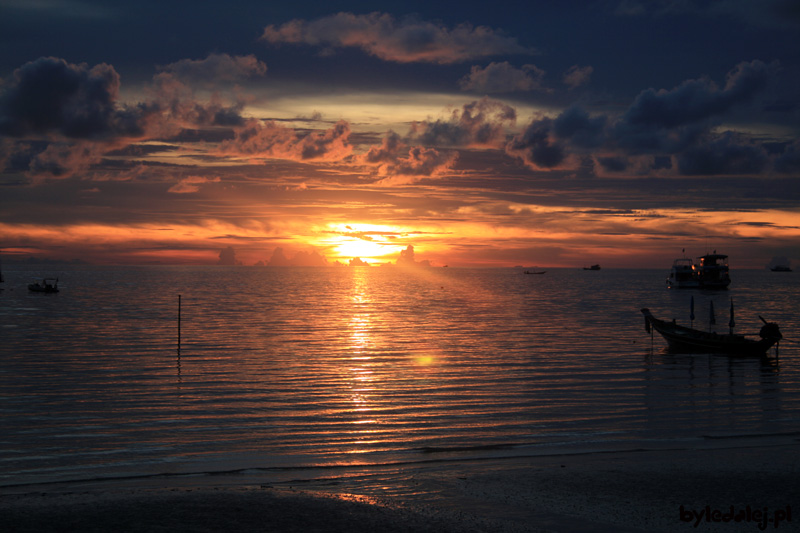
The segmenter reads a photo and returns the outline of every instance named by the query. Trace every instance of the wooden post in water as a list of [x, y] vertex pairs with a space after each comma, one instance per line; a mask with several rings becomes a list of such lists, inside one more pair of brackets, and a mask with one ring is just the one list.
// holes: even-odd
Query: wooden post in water
[[181, 383], [181, 296], [179, 293], [178, 298], [178, 328], [177, 351], [177, 359], [176, 357], [177, 368], [178, 382]]
[[179, 293], [178, 298], [178, 335], [177, 354], [180, 358], [181, 340], [181, 296]]

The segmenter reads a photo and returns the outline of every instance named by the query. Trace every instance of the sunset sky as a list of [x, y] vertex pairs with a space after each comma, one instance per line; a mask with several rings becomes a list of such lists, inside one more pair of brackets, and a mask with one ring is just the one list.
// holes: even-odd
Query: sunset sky
[[370, 263], [412, 263], [457, 266], [582, 266], [668, 268], [675, 257], [713, 251], [730, 254], [731, 268], [762, 268], [777, 256], [800, 262], [800, 3], [796, 0], [487, 2], [328, 2], [208, 1], [0, 0], [0, 252], [4, 264], [31, 258], [110, 264], [348, 264], [354, 257]]

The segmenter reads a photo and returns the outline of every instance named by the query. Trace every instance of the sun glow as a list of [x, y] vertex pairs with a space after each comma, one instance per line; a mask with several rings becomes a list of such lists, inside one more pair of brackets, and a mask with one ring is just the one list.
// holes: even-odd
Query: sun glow
[[353, 258], [368, 259], [375, 261], [387, 261], [398, 254], [404, 243], [393, 241], [403, 235], [403, 231], [393, 227], [365, 224], [331, 224], [327, 232], [330, 236], [326, 240], [327, 245], [340, 260], [348, 260]]
[[386, 255], [390, 253], [385, 246], [374, 242], [353, 239], [341, 243], [334, 248], [336, 255], [345, 258], [359, 258], [364, 259], [368, 258], [372, 259]]

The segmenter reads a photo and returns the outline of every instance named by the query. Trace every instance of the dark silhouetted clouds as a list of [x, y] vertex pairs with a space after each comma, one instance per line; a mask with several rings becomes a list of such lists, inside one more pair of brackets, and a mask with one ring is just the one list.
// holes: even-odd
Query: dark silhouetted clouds
[[558, 138], [569, 140], [572, 145], [581, 148], [592, 148], [600, 146], [604, 143], [606, 135], [605, 129], [608, 121], [607, 117], [603, 115], [595, 117], [590, 117], [589, 113], [583, 109], [577, 106], [572, 106], [560, 114], [552, 123], [553, 128], [553, 132]]
[[502, 102], [486, 97], [466, 104], [459, 110], [453, 110], [449, 118], [445, 119], [412, 122], [409, 137], [415, 141], [425, 145], [446, 146], [485, 147], [495, 147], [502, 146], [506, 139], [506, 129], [514, 125], [517, 117], [516, 110], [512, 107]]
[[800, 140], [796, 140], [792, 143], [787, 145], [782, 153], [776, 158], [775, 165], [775, 170], [780, 173], [785, 174], [795, 173], [800, 174]]
[[690, 148], [677, 156], [679, 172], [684, 175], [752, 174], [759, 174], [766, 169], [769, 159], [764, 148], [746, 140], [735, 134], [727, 132], [712, 140]]
[[375, 12], [365, 15], [342, 12], [313, 20], [295, 19], [278, 26], [270, 25], [265, 28], [261, 39], [273, 44], [303, 44], [331, 49], [342, 48], [358, 48], [383, 60], [403, 63], [422, 62], [441, 64], [455, 63], [477, 58], [503, 54], [530, 54], [534, 51], [520, 45], [515, 38], [507, 36], [500, 31], [483, 26], [475, 27], [469, 24], [460, 24], [452, 28], [437, 23], [406, 17], [399, 20], [390, 14]]
[[147, 106], [131, 107], [117, 107], [120, 82], [120, 77], [111, 65], [100, 64], [90, 68], [85, 64], [74, 65], [58, 58], [44, 57], [26, 64], [15, 71], [12, 78], [0, 85], [0, 134], [17, 137], [34, 134], [59, 134], [69, 138], [86, 139], [106, 139], [119, 136], [136, 137], [144, 134], [143, 121], [153, 110]]
[[523, 133], [513, 138], [506, 146], [506, 151], [509, 155], [521, 158], [525, 164], [535, 169], [551, 169], [559, 166], [565, 161], [567, 154], [565, 147], [556, 140], [551, 134], [553, 120], [546, 118], [545, 119], [535, 120], [527, 127]]
[[415, 258], [415, 253], [413, 245], [408, 245], [407, 248], [401, 251], [396, 263], [397, 266], [412, 267], [417, 267], [419, 266], [428, 267], [432, 266], [429, 260], [417, 261]]
[[515, 68], [508, 62], [493, 62], [484, 68], [477, 66], [472, 67], [470, 73], [458, 82], [462, 90], [483, 93], [503, 93], [519, 91], [530, 91], [542, 88], [542, 81], [546, 73], [534, 65], [530, 64], [523, 65], [522, 68]]
[[315, 250], [309, 252], [299, 251], [290, 259], [286, 256], [282, 247], [277, 247], [274, 251], [270, 259], [266, 264], [272, 267], [287, 267], [294, 266], [306, 267], [327, 266], [328, 264], [327, 259]]
[[234, 82], [252, 77], [263, 76], [267, 70], [267, 65], [251, 54], [246, 56], [233, 56], [226, 54], [211, 54], [204, 59], [198, 60], [185, 59], [160, 67], [160, 71], [170, 73], [185, 82], [206, 85], [216, 84], [220, 82]]
[[219, 256], [218, 265], [229, 266], [235, 266], [243, 264], [236, 259], [236, 253], [234, 249], [230, 246], [219, 251]]
[[725, 88], [719, 89], [711, 80], [705, 79], [688, 80], [672, 90], [660, 90], [648, 89], [640, 93], [622, 118], [623, 122], [634, 125], [642, 125], [659, 128], [673, 128], [687, 124], [703, 121], [726, 112], [735, 105], [751, 102], [756, 94], [765, 87], [775, 67], [767, 65], [761, 61], [755, 60], [748, 63], [740, 63], [735, 69], [728, 73]]

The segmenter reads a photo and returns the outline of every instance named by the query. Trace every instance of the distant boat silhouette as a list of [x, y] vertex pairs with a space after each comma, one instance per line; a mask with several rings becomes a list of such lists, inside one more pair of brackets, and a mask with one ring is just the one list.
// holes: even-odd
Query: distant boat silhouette
[[[772, 266], [771, 271], [776, 272], [792, 272], [792, 270], [789, 266], [785, 265], [777, 265], [773, 267]], [[1, 274], [0, 275], [0, 281], [2, 281]]]
[[55, 293], [59, 292], [58, 285], [58, 278], [45, 278], [40, 281], [42, 282], [37, 281], [28, 285], [29, 290], [33, 292]]
[[589, 267], [583, 267], [583, 270], [591, 270], [596, 271], [601, 270], [601, 268], [599, 264], [596, 264]]
[[527, 270], [523, 273], [533, 275], [542, 275], [546, 273], [546, 271], [527, 271]]

